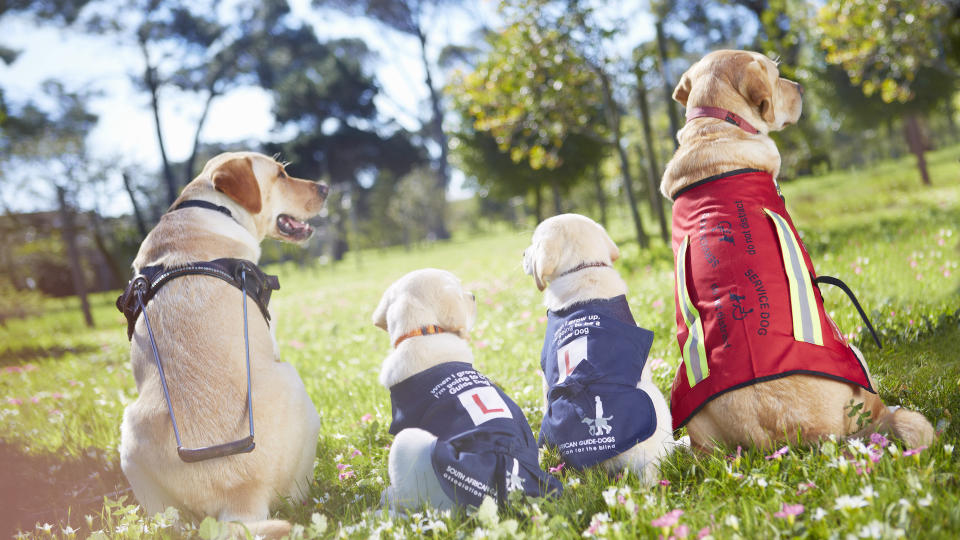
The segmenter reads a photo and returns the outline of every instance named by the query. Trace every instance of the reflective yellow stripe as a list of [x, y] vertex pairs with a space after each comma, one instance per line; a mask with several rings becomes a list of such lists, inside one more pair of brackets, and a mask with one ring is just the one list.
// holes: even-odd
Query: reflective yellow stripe
[[681, 353], [685, 364], [688, 381], [691, 387], [705, 379], [709, 374], [707, 359], [704, 343], [704, 333], [701, 319], [699, 314], [689, 297], [686, 285], [686, 252], [689, 245], [689, 237], [685, 237], [679, 248], [677, 256], [676, 285], [676, 293], [682, 316], [688, 329], [687, 338], [681, 346]]
[[779, 239], [785, 270], [788, 278], [790, 293], [790, 300], [795, 340], [821, 345], [823, 341], [819, 312], [810, 276], [803, 258], [803, 251], [789, 224], [783, 217], [772, 211], [764, 209], [773, 222]]

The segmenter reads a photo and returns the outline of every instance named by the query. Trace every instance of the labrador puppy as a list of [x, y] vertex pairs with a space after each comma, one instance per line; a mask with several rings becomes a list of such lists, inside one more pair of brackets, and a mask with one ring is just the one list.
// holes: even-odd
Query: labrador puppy
[[476, 302], [473, 294], [466, 292], [453, 274], [438, 269], [422, 269], [407, 274], [387, 289], [373, 315], [374, 324], [388, 332], [394, 349], [383, 361], [379, 381], [390, 390], [393, 419], [389, 432], [396, 436], [390, 450], [388, 464], [390, 484], [384, 494], [384, 501], [392, 511], [401, 511], [427, 505], [442, 509], [458, 506], [479, 506], [485, 496], [494, 497], [502, 506], [513, 491], [537, 497], [561, 492], [562, 484], [539, 467], [537, 447], [523, 412], [505, 393], [472, 367], [472, 352], [466, 340], [476, 317]]
[[582, 215], [564, 214], [545, 219], [534, 231], [531, 244], [523, 253], [523, 269], [543, 292], [548, 314], [547, 330], [540, 363], [544, 374], [545, 413], [539, 441], [557, 446], [566, 463], [577, 468], [589, 467], [599, 463], [612, 474], [628, 469], [649, 484], [657, 478], [659, 461], [674, 448], [671, 416], [663, 395], [653, 382], [650, 368], [646, 361], [653, 339], [653, 333], [636, 325], [626, 299], [627, 286], [612, 264], [619, 256], [619, 250], [602, 226]]
[[707, 450], [718, 444], [769, 447], [783, 440], [814, 442], [826, 436], [861, 436], [874, 431], [890, 431], [911, 447], [929, 443], [935, 434], [929, 422], [918, 413], [882, 405], [861, 354], [848, 344], [825, 310], [811, 261], [788, 214], [776, 180], [782, 160], [770, 133], [798, 121], [802, 107], [801, 85], [780, 77], [776, 63], [760, 53], [723, 50], [708, 54], [684, 73], [672, 97], [687, 108], [687, 124], [677, 133], [679, 147], [665, 169], [660, 191], [673, 202], [673, 246], [676, 263], [676, 320], [683, 363], [677, 371], [670, 400], [675, 427], [687, 426], [693, 447]]
[[[302, 500], [312, 477], [320, 419], [294, 367], [280, 359], [275, 338], [276, 318], [269, 322], [249, 297], [249, 349], [256, 434], [254, 451], [187, 464], [179, 458], [171, 422], [143, 315], [131, 327], [131, 361], [139, 396], [125, 409], [121, 430], [121, 466], [139, 502], [150, 515], [173, 505], [197, 519], [209, 515], [225, 522], [239, 522], [254, 535], [280, 537], [289, 533], [289, 522], [269, 519], [270, 508], [283, 497], [296, 501]], [[211, 159], [145, 239], [133, 264], [134, 274], [159, 264], [166, 268], [224, 258], [242, 259], [255, 264], [260, 255], [260, 242], [266, 237], [297, 243], [307, 240], [313, 229], [304, 221], [318, 213], [327, 195], [326, 185], [288, 176], [282, 164], [255, 152], [224, 153]], [[248, 436], [247, 383], [242, 292], [226, 281], [205, 275], [190, 275], [171, 280], [158, 290], [146, 306], [184, 447], [204, 447], [236, 440]]]

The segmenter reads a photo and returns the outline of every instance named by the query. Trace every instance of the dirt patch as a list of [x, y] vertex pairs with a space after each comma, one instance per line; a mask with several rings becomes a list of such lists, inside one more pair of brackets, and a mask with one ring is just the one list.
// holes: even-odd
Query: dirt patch
[[[129, 486], [117, 462], [108, 462], [97, 456], [97, 451], [83, 457], [65, 459], [56, 455], [26, 455], [17, 446], [0, 441], [0, 539], [12, 538], [19, 530], [28, 531], [34, 530], [37, 523], [49, 523], [54, 525], [54, 531], [59, 532], [60, 527], [86, 528], [84, 515], [89, 514], [96, 518], [95, 525], [99, 520], [104, 495], [114, 500], [123, 494], [130, 494]], [[84, 537], [91, 531], [82, 531], [78, 537]]]

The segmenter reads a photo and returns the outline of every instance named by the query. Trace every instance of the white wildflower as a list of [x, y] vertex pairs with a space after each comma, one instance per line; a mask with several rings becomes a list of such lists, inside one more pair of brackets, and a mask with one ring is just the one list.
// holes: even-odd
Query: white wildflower
[[933, 502], [933, 495], [928, 493], [926, 496], [917, 500], [917, 504], [922, 507], [929, 507]]
[[724, 521], [725, 525], [729, 526], [735, 530], [739, 530], [739, 520], [736, 516], [731, 514], [726, 517]]
[[842, 495], [836, 499], [834, 509], [841, 510], [861, 508], [869, 505], [867, 501], [863, 496], [856, 496]]
[[868, 500], [875, 498], [878, 494], [871, 485], [866, 485], [868, 486], [863, 487], [860, 492], [861, 496]]
[[811, 512], [811, 519], [814, 521], [820, 521], [826, 516], [828, 512], [822, 508], [819, 507]]

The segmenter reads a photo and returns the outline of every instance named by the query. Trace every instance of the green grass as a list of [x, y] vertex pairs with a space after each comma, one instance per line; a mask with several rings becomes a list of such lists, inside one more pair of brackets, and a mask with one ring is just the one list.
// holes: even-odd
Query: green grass
[[[825, 290], [825, 301], [835, 321], [866, 354], [885, 401], [923, 411], [942, 434], [931, 447], [909, 457], [901, 446], [835, 441], [811, 449], [792, 444], [784, 455], [768, 459], [762, 452], [727, 449], [705, 457], [679, 452], [662, 466], [663, 483], [645, 489], [632, 477], [610, 478], [596, 471], [558, 473], [568, 487], [560, 499], [521, 502], [498, 514], [490, 508], [451, 514], [428, 513], [391, 519], [377, 506], [387, 478], [389, 395], [376, 381], [380, 363], [390, 348], [386, 334], [372, 325], [369, 318], [384, 288], [409, 270], [430, 266], [453, 270], [479, 298], [478, 322], [472, 336], [477, 368], [501, 385], [526, 412], [535, 431], [539, 425], [540, 382], [537, 371], [545, 324], [541, 295], [520, 268], [521, 254], [531, 230], [455, 240], [409, 252], [401, 248], [358, 253], [336, 267], [297, 268], [287, 264], [267, 269], [281, 276], [282, 289], [272, 297], [282, 358], [297, 367], [323, 420], [314, 482], [306, 505], [283, 505], [277, 514], [304, 526], [304, 535], [409, 536], [429, 530], [439, 537], [489, 536], [580, 537], [587, 531], [614, 537], [695, 536], [706, 529], [714, 538], [896, 536], [953, 538], [960, 534], [960, 492], [957, 444], [960, 426], [960, 336], [960, 147], [950, 147], [928, 155], [934, 187], [922, 188], [911, 159], [881, 163], [874, 168], [802, 179], [783, 186], [787, 204], [820, 274], [840, 276], [855, 291], [885, 341], [878, 351], [842, 292]], [[117, 293], [94, 296], [95, 330], [84, 329], [74, 299], [43, 302], [43, 315], [8, 320], [0, 328], [0, 441], [41, 474], [50, 463], [102, 468], [100, 481], [85, 486], [108, 493], [116, 473], [121, 410], [135, 396], [122, 317], [112, 305]], [[623, 251], [617, 266], [630, 286], [629, 300], [638, 322], [657, 334], [650, 357], [662, 360], [654, 379], [666, 393], [679, 358], [674, 332], [672, 252], [658, 241], [642, 253], [633, 241], [625, 209], [616, 207], [610, 229]], [[172, 517], [143, 517], [128, 492], [123, 502], [72, 504], [70, 497], [54, 498], [49, 505], [72, 507], [39, 519], [60, 521], [48, 532], [25, 525], [35, 537], [70, 537], [68, 523], [83, 537], [100, 528], [107, 537], [215, 536], [216, 525], [169, 525]], [[660, 528], [651, 522], [675, 509], [683, 510], [676, 525]], [[799, 505], [804, 509], [792, 519], [783, 513], [784, 505]], [[546, 452], [544, 465], [558, 465], [557, 454]]]

